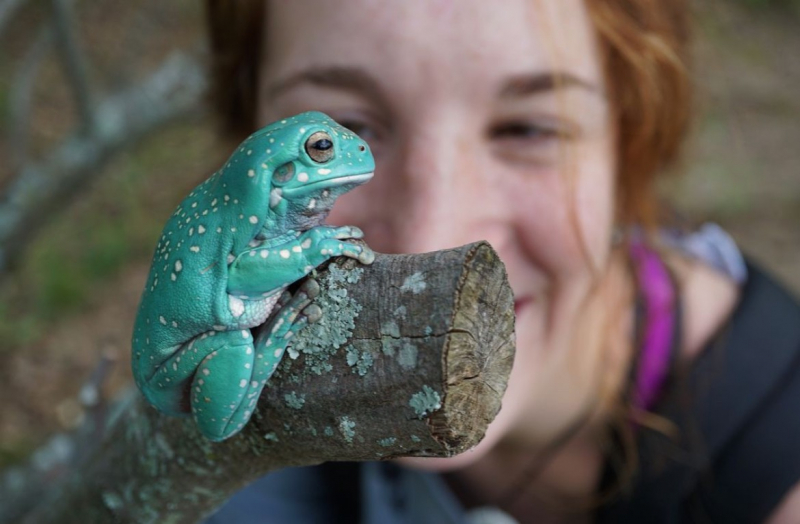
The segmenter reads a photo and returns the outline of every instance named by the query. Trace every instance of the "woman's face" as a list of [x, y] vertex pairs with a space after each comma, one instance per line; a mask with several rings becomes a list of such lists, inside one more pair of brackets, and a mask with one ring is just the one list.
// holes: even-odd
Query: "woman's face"
[[375, 179], [340, 198], [329, 217], [329, 223], [359, 225], [373, 250], [388, 253], [427, 252], [488, 239], [505, 264], [514, 293], [517, 316], [517, 356], [503, 407], [479, 449], [489, 449], [499, 441], [548, 437], [580, 408], [585, 387], [579, 348], [572, 341], [577, 314], [595, 276], [593, 269], [605, 267], [609, 252], [615, 178], [615, 137], [605, 96], [600, 56], [583, 0], [504, 0], [502, 4], [473, 0], [433, 0], [409, 2], [297, 0], [269, 3], [260, 91], [260, 119], [262, 124], [305, 110], [322, 110], [369, 141], [376, 160]]

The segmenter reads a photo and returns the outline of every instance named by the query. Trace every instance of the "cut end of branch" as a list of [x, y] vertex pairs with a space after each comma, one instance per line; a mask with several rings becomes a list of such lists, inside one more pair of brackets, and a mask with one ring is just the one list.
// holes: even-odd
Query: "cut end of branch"
[[483, 438], [488, 425], [499, 411], [515, 355], [514, 333], [515, 317], [512, 293], [504, 267], [494, 249], [486, 241], [472, 244], [465, 258], [453, 312], [452, 327], [443, 353], [446, 391], [441, 408], [429, 418], [433, 436], [456, 455], [477, 445]]

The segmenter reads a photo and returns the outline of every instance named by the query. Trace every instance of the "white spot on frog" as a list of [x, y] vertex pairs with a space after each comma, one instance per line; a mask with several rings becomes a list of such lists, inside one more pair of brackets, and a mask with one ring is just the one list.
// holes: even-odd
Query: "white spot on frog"
[[247, 176], [251, 178], [255, 177], [255, 171], [253, 169], [249, 169], [247, 175], [249, 175]]
[[205, 233], [206, 229], [204, 226], [200, 225], [199, 227], [198, 225], [198, 234], [202, 234], [201, 235]]
[[293, 246], [292, 249], [293, 252], [296, 253], [301, 253], [302, 251], [302, 250], [301, 246]]
[[270, 202], [269, 204], [271, 208], [275, 207], [279, 204], [282, 199], [282, 188], [274, 188], [270, 193]]
[[249, 222], [254, 225], [258, 223], [258, 217], [254, 215], [249, 217]]
[[325, 168], [321, 168], [317, 170], [320, 175], [326, 175], [330, 173], [332, 171], [329, 169]]
[[166, 325], [167, 323], [166, 319], [162, 316], [161, 317], [160, 315], [159, 320], [162, 325]]
[[200, 249], [200, 247], [198, 246], [191, 246], [189, 250], [195, 253], [199, 253]]
[[242, 300], [232, 295], [229, 295], [229, 309], [233, 317], [237, 318], [241, 316], [244, 312], [244, 304]]
[[174, 269], [176, 273], [180, 272], [182, 269], [182, 262], [179, 260], [177, 260], [174, 265]]
[[284, 249], [280, 251], [280, 256], [285, 259], [288, 259], [290, 256], [290, 254], [288, 250]]
[[242, 379], [239, 384], [240, 388], [243, 388], [247, 386], [247, 381], [246, 379]]
[[308, 175], [306, 172], [302, 172], [297, 175], [297, 177], [298, 181], [304, 183], [308, 181], [309, 180], [309, 176]]
[[307, 249], [311, 247], [312, 241], [310, 238], [308, 238], [302, 242], [301, 246], [303, 249]]
[[307, 208], [310, 209], [314, 209], [316, 206], [316, 199], [312, 198], [309, 201]]
[[261, 258], [265, 259], [268, 257], [269, 253], [269, 251], [265, 249], [263, 250], [261, 250], [259, 254], [260, 254]]

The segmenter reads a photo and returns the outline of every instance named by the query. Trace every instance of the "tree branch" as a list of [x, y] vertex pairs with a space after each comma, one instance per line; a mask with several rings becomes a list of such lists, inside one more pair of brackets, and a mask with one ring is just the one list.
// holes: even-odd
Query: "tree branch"
[[0, 0], [0, 34], [1, 36], [5, 25], [13, 16], [18, 9], [18, 8], [22, 6], [24, 0]]
[[24, 57], [11, 88], [9, 99], [10, 123], [8, 131], [12, 169], [16, 170], [24, 166], [28, 159], [29, 130], [31, 110], [31, 102], [33, 95], [35, 81], [41, 64], [51, 47], [53, 34], [51, 25], [47, 24], [39, 31], [33, 44]]
[[198, 62], [176, 52], [153, 75], [142, 84], [103, 101], [97, 109], [97, 126], [90, 135], [76, 133], [69, 137], [42, 163], [25, 165], [7, 188], [0, 203], [0, 275], [4, 275], [24, 248], [59, 207], [70, 201], [70, 196], [85, 188], [92, 179], [99, 174], [101, 168], [114, 154], [129, 148], [131, 144], [165, 123], [202, 108], [201, 100], [207, 86], [206, 73]]
[[53, 15], [53, 21], [58, 51], [61, 55], [66, 75], [71, 85], [78, 112], [81, 117], [81, 132], [86, 135], [93, 131], [97, 123], [96, 108], [92, 102], [92, 96], [89, 84], [86, 62], [78, 44], [74, 29], [75, 23], [72, 16], [70, 0], [51, 0]]
[[489, 245], [483, 242], [455, 249], [420, 255], [379, 255], [372, 266], [353, 269], [354, 261], [341, 259], [318, 274], [322, 292], [315, 300], [324, 311], [322, 320], [296, 334], [291, 357], [286, 357], [262, 394], [253, 418], [239, 435], [216, 445], [200, 436], [191, 420], [163, 417], [136, 396], [112, 416], [103, 439], [89, 458], [67, 474], [24, 522], [47, 523], [159, 522], [188, 523], [200, 521], [239, 489], [267, 472], [289, 466], [310, 465], [333, 460], [380, 460], [403, 456], [450, 456], [477, 445], [499, 408], [513, 360], [513, 298], [502, 263]]

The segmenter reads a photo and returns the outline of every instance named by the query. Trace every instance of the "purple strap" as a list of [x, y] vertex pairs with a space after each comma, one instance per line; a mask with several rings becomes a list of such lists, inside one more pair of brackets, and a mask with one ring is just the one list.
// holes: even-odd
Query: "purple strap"
[[644, 304], [642, 339], [633, 400], [636, 407], [643, 410], [650, 410], [657, 401], [661, 392], [669, 372], [675, 322], [675, 294], [669, 273], [656, 252], [639, 242], [635, 242], [630, 247], [630, 253], [635, 266]]

